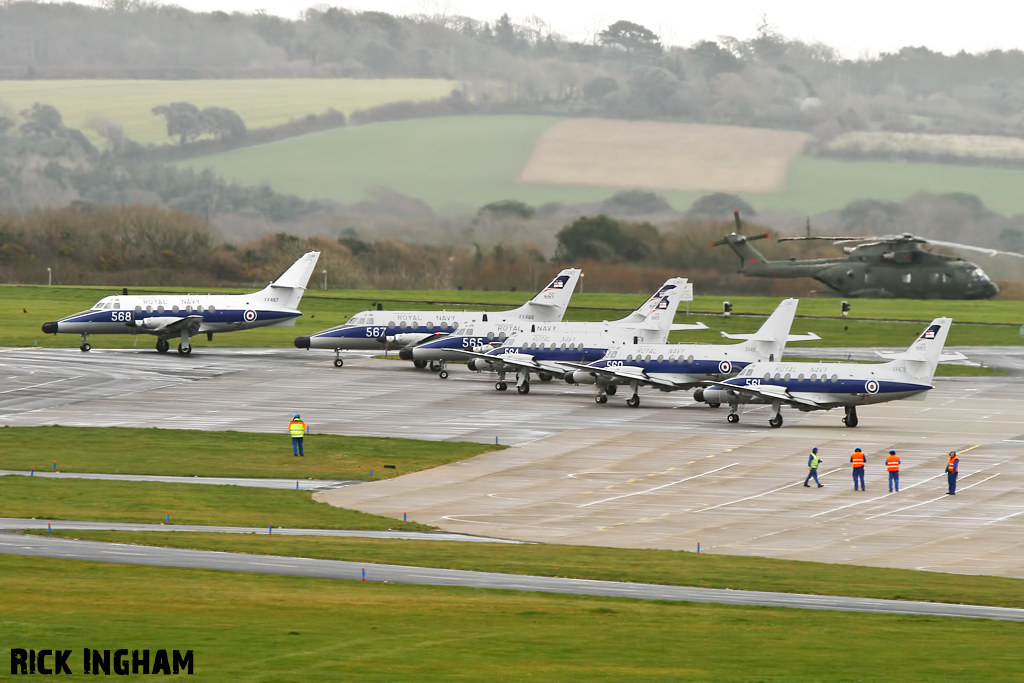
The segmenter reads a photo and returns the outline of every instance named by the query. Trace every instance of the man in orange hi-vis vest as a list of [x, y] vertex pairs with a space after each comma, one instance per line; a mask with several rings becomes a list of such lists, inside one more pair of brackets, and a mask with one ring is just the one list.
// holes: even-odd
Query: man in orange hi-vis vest
[[949, 489], [946, 495], [956, 495], [956, 487], [958, 475], [958, 470], [959, 460], [955, 451], [950, 451], [947, 464], [945, 470], [947, 474], [948, 485]]
[[886, 467], [888, 472], [889, 486], [889, 491], [893, 492], [895, 486], [895, 492], [899, 492], [899, 477], [900, 459], [894, 450], [890, 449], [889, 453], [886, 459]]
[[866, 457], [860, 448], [856, 448], [850, 459], [853, 470], [853, 475], [854, 489], [858, 491], [858, 482], [860, 490], [866, 490], [865, 485], [864, 473], [866, 460]]
[[291, 437], [293, 446], [293, 453], [294, 457], [304, 457], [303, 446], [303, 440], [304, 436], [309, 430], [308, 425], [301, 420], [299, 414], [295, 414], [288, 426], [289, 433]]

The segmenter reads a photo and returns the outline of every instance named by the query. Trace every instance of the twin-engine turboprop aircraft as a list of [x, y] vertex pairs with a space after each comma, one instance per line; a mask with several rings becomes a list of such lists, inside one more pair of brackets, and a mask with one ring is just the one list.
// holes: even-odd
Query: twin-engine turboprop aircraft
[[[340, 354], [342, 350], [383, 350], [387, 348], [411, 348], [423, 343], [452, 333], [469, 323], [478, 322], [534, 323], [561, 321], [581, 273], [580, 269], [570, 268], [562, 271], [542, 290], [528, 302], [515, 309], [493, 312], [469, 311], [395, 311], [369, 310], [356, 313], [347, 323], [311, 335], [296, 338], [294, 343], [297, 348], [321, 348], [335, 350], [335, 366], [341, 368], [344, 364]], [[415, 360], [416, 367], [426, 367], [427, 360]]]
[[[637, 328], [669, 292], [676, 289], [685, 290], [687, 283], [686, 277], [668, 279], [644, 304], [624, 318], [608, 322], [571, 322], [533, 323], [526, 321], [500, 322], [486, 321], [473, 322], [448, 335], [426, 341], [420, 344], [401, 349], [400, 358], [417, 362], [440, 363], [440, 378], [445, 379], [449, 375], [443, 366], [447, 361], [465, 360], [466, 356], [461, 352], [468, 350], [484, 353], [503, 344], [509, 336], [525, 332], [548, 333], [582, 333], [590, 331], [599, 331], [609, 327]], [[705, 325], [699, 323], [694, 325], [673, 325], [671, 329], [706, 329]]]
[[319, 256], [319, 252], [308, 252], [294, 263], [276, 280], [261, 291], [239, 295], [128, 295], [125, 289], [122, 294], [103, 298], [89, 310], [56, 321], [43, 323], [42, 330], [45, 334], [69, 333], [82, 335], [81, 352], [90, 351], [89, 335], [94, 334], [149, 334], [157, 337], [156, 350], [164, 354], [170, 349], [170, 339], [179, 338], [178, 353], [187, 355], [192, 352], [191, 337], [205, 332], [211, 341], [213, 334], [269, 326], [294, 326], [296, 318], [303, 315], [297, 308]]
[[878, 364], [828, 363], [804, 362], [800, 363], [760, 362], [747, 366], [736, 377], [722, 381], [708, 382], [709, 386], [694, 393], [695, 400], [711, 404], [729, 403], [731, 409], [727, 422], [739, 423], [738, 403], [770, 404], [774, 410], [769, 422], [771, 427], [782, 427], [781, 405], [789, 405], [805, 412], [843, 407], [845, 412], [843, 422], [848, 427], [856, 427], [858, 423], [856, 406], [873, 404], [908, 398], [922, 399], [930, 388], [938, 362], [966, 359], [959, 353], [946, 354], [942, 352], [952, 322], [952, 318], [936, 318], [906, 351], [894, 354], [878, 353], [884, 357], [894, 358], [890, 362]]
[[[471, 359], [467, 365], [472, 370], [491, 370], [500, 373], [495, 389], [501, 391], [507, 390], [506, 372], [515, 372], [517, 391], [522, 394], [530, 393], [530, 374], [538, 374], [542, 380], [549, 380], [557, 375], [562, 376], [572, 368], [567, 363], [588, 363], [603, 357], [612, 347], [664, 343], [673, 327], [672, 323], [682, 294], [682, 288], [672, 288], [655, 306], [642, 322], [631, 326], [606, 323], [581, 331], [570, 328], [564, 331], [557, 330], [542, 332], [524, 332], [510, 336], [503, 346], [485, 353], [462, 351], [463, 356]], [[707, 329], [703, 324], [689, 326], [689, 329]]]
[[597, 390], [595, 401], [599, 404], [607, 403], [607, 395], [616, 393], [616, 385], [628, 385], [633, 391], [626, 404], [634, 408], [639, 405], [638, 387], [650, 386], [665, 392], [695, 388], [708, 379], [724, 379], [732, 376], [752, 363], [759, 361], [774, 361], [780, 359], [788, 342], [821, 339], [817, 334], [791, 335], [790, 330], [799, 303], [797, 299], [783, 300], [757, 332], [750, 334], [721, 334], [727, 338], [743, 340], [740, 344], [723, 345], [705, 344], [664, 344], [614, 347], [602, 358], [588, 365], [570, 363], [576, 370], [565, 374], [565, 381], [571, 384], [594, 384]]

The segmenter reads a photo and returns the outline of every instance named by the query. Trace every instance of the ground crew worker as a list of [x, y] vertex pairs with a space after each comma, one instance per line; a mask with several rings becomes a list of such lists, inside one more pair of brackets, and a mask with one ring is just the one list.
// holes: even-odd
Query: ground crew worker
[[301, 420], [299, 414], [296, 414], [288, 426], [288, 430], [292, 440], [294, 457], [304, 457], [303, 446], [303, 441], [304, 435], [308, 433], [309, 429], [308, 425]]
[[890, 449], [889, 454], [886, 459], [886, 467], [888, 472], [889, 486], [889, 491], [893, 493], [894, 487], [896, 492], [899, 492], [899, 477], [900, 459], [894, 450]]
[[946, 495], [955, 495], [958, 473], [958, 466], [959, 460], [955, 451], [950, 451], [946, 468], [947, 479], [949, 489]]
[[866, 457], [860, 448], [856, 448], [850, 459], [852, 465], [854, 489], [858, 491], [858, 481], [860, 486], [860, 490], [866, 490], [865, 485], [864, 473], [866, 460]]
[[804, 486], [809, 487], [809, 481], [813, 475], [813, 477], [816, 483], [819, 488], [823, 486], [818, 479], [818, 467], [821, 461], [818, 455], [818, 448], [814, 447], [810, 453], [808, 462], [809, 472], [805, 479]]

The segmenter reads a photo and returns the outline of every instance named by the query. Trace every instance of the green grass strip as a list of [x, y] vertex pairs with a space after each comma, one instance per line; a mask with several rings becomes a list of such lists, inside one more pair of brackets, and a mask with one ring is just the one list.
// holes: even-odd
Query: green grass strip
[[75, 472], [185, 476], [279, 478], [300, 479], [372, 479], [384, 479], [464, 459], [482, 453], [506, 447], [466, 442], [442, 442], [394, 438], [362, 437], [316, 434], [316, 425], [311, 425], [313, 432], [304, 438], [305, 457], [296, 458], [286, 429], [290, 414], [283, 414], [279, 434], [158, 429], [154, 428], [98, 428], [53, 426], [0, 428], [0, 469], [52, 471], [54, 461], [61, 472]]
[[429, 681], [863, 681], [1019, 681], [1024, 624], [994, 621], [679, 603], [444, 587], [405, 586], [182, 569], [116, 565], [41, 558], [0, 556], [0, 586], [4, 592], [0, 638], [8, 647], [73, 649], [73, 672], [81, 674], [81, 648], [194, 649], [195, 681], [358, 682]]
[[260, 527], [295, 527], [378, 530], [385, 529], [432, 529], [425, 525], [344, 509], [313, 501], [311, 493], [302, 491], [262, 489], [233, 486], [176, 484], [145, 482], [92, 480], [59, 480], [13, 476], [0, 477], [0, 517], [151, 523], [163, 523], [169, 513], [171, 523]]
[[54, 535], [93, 540], [209, 550], [480, 571], [741, 590], [752, 590], [1017, 607], [1024, 608], [1024, 580], [1000, 577], [961, 575], [742, 556], [645, 549], [620, 549], [591, 546], [490, 544], [437, 541], [408, 541], [348, 538], [261, 536], [201, 533], [66, 531], [57, 529]]

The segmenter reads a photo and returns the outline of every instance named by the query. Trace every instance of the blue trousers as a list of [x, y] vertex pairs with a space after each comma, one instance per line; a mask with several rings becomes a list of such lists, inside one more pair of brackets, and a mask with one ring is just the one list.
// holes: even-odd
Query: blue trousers
[[293, 452], [294, 456], [303, 456], [303, 437], [292, 437]]
[[947, 479], [948, 481], [949, 493], [955, 494], [958, 474], [958, 472], [947, 472]]
[[807, 485], [812, 476], [816, 483], [820, 486], [820, 483], [818, 479], [818, 472], [817, 468], [811, 468], [805, 480], [804, 484]]
[[860, 485], [860, 489], [866, 490], [864, 483], [864, 467], [853, 468], [853, 478], [855, 490], [858, 488], [858, 480]]
[[895, 486], [895, 491], [899, 492], [899, 471], [889, 471], [889, 489], [891, 493]]

